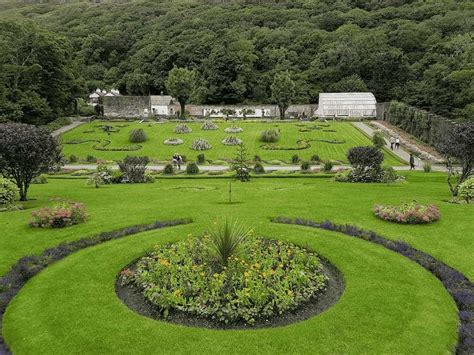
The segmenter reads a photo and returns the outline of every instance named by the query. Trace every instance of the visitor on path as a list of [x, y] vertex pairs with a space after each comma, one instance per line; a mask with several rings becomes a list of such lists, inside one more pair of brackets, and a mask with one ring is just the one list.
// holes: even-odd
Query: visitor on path
[[172, 158], [172, 164], [174, 168], [178, 167], [179, 171], [181, 167], [180, 161], [180, 157], [178, 153], [175, 153]]
[[395, 139], [392, 135], [389, 140], [390, 144], [390, 147], [392, 151], [394, 149]]
[[395, 140], [395, 149], [399, 149], [400, 147], [400, 139], [397, 135], [397, 138]]
[[181, 166], [183, 163], [183, 159], [181, 155], [178, 155], [178, 170], [181, 170]]
[[410, 153], [409, 164], [410, 162], [410, 170], [415, 170], [415, 159], [413, 153]]

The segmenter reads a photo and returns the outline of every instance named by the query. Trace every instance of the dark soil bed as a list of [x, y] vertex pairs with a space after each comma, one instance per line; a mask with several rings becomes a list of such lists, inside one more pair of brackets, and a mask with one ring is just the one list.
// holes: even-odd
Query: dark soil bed
[[[133, 285], [122, 285], [120, 276], [117, 278], [115, 286], [116, 293], [120, 300], [128, 307], [137, 313], [146, 317], [154, 319], [192, 327], [200, 327], [212, 329], [255, 329], [269, 327], [276, 327], [283, 326], [308, 319], [323, 312], [332, 306], [338, 301], [345, 289], [345, 282], [342, 273], [326, 259], [319, 255], [323, 268], [323, 272], [328, 278], [327, 288], [316, 298], [302, 305], [295, 310], [286, 312], [278, 316], [263, 320], [257, 320], [255, 324], [250, 326], [243, 323], [225, 324], [210, 319], [197, 317], [184, 312], [177, 311], [171, 312], [166, 319], [159, 313], [155, 305], [148, 301], [138, 288]], [[127, 266], [128, 269], [135, 270], [137, 261]]]

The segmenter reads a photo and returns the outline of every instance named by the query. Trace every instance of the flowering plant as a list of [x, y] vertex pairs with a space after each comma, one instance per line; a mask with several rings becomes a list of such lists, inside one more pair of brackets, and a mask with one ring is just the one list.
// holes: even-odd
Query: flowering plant
[[415, 201], [410, 203], [406, 203], [399, 206], [392, 206], [374, 205], [374, 213], [377, 217], [386, 221], [394, 222], [404, 224], [424, 224], [434, 222], [440, 218], [440, 213], [438, 208], [434, 205], [423, 205], [419, 204]]
[[32, 212], [32, 218], [29, 223], [30, 227], [51, 228], [61, 228], [85, 222], [87, 218], [87, 213], [84, 204], [72, 201], [67, 201], [59, 199], [55, 199], [56, 203], [53, 207], [45, 207]]

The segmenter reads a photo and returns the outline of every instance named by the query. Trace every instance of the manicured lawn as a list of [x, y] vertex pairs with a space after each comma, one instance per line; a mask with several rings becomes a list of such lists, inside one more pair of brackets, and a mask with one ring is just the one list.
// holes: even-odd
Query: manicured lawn
[[[83, 179], [50, 179], [47, 185], [33, 185], [26, 210], [0, 213], [0, 274], [4, 273], [19, 258], [65, 241], [134, 224], [188, 217], [194, 220], [192, 224], [139, 234], [80, 251], [49, 267], [29, 281], [9, 307], [5, 319], [3, 332], [14, 353], [119, 352], [190, 352], [200, 348], [204, 352], [228, 352], [409, 353], [443, 353], [451, 351], [456, 342], [457, 322], [456, 309], [453, 302], [439, 281], [421, 267], [399, 255], [367, 242], [334, 233], [302, 227], [272, 224], [268, 219], [280, 215], [355, 224], [366, 229], [372, 229], [389, 238], [403, 240], [457, 269], [474, 280], [472, 231], [474, 226], [472, 205], [457, 205], [444, 202], [449, 196], [444, 174], [435, 173], [407, 172], [407, 183], [393, 185], [337, 183], [325, 178], [293, 178], [254, 179], [248, 183], [233, 183], [233, 205], [227, 204], [228, 179], [159, 179], [154, 184], [105, 186], [98, 189], [88, 186]], [[251, 331], [220, 331], [183, 327], [147, 319], [137, 315], [120, 303], [114, 292], [114, 280], [120, 269], [158, 243], [164, 243], [203, 233], [214, 219], [224, 216], [232, 216], [255, 228], [257, 234], [267, 237], [284, 239], [315, 249], [341, 269], [346, 280], [346, 290], [338, 303], [327, 311], [306, 321], [280, 328]], [[90, 214], [90, 220], [84, 224], [62, 229], [32, 229], [26, 226], [32, 209], [47, 205], [49, 198], [58, 196], [84, 202]], [[441, 220], [430, 225], [406, 226], [384, 222], [373, 216], [372, 208], [375, 203], [396, 204], [414, 199], [421, 203], [435, 203], [441, 211]]]
[[[233, 123], [218, 122], [219, 129], [211, 131], [201, 130], [201, 123], [190, 123], [186, 124], [194, 131], [188, 134], [174, 134], [174, 128], [178, 123], [155, 124], [132, 122], [108, 122], [96, 121], [79, 127], [62, 135], [62, 143], [85, 140], [111, 140], [107, 148], [118, 148], [132, 145], [128, 139], [130, 130], [140, 128], [146, 130], [149, 140], [140, 144], [143, 148], [133, 151], [101, 151], [93, 148], [94, 142], [86, 142], [78, 144], [64, 144], [63, 150], [66, 158], [73, 154], [81, 159], [85, 159], [89, 155], [106, 160], [119, 160], [128, 155], [146, 155], [155, 160], [162, 161], [169, 161], [175, 152], [186, 156], [191, 160], [195, 160], [198, 152], [189, 148], [196, 138], [204, 138], [210, 142], [212, 149], [203, 152], [208, 160], [215, 164], [226, 164], [225, 160], [233, 159], [237, 149], [233, 146], [226, 146], [221, 143], [224, 138], [231, 135], [224, 132], [224, 128], [236, 125], [245, 129], [242, 133], [236, 134], [247, 146], [250, 159], [257, 154], [267, 163], [291, 163], [291, 157], [295, 154], [299, 155], [302, 160], [309, 160], [313, 154], [317, 154], [323, 160], [331, 160], [342, 163], [347, 163], [346, 153], [349, 148], [362, 145], [371, 145], [371, 141], [350, 123], [346, 122], [330, 122], [328, 127], [321, 126], [319, 130], [301, 131], [322, 124], [318, 123], [279, 122], [263, 123], [245, 122], [241, 121]], [[281, 133], [279, 144], [286, 147], [296, 147], [298, 140], [306, 139], [311, 141], [311, 147], [301, 150], [265, 150], [261, 148], [262, 143], [259, 139], [261, 132], [269, 129], [279, 129]], [[385, 165], [404, 165], [392, 154], [385, 149]], [[163, 141], [171, 137], [177, 137], [184, 140], [184, 144], [177, 146], [164, 145]], [[106, 133], [99, 127], [105, 124], [113, 126], [119, 132]], [[313, 139], [345, 141], [339, 144], [317, 141]]]

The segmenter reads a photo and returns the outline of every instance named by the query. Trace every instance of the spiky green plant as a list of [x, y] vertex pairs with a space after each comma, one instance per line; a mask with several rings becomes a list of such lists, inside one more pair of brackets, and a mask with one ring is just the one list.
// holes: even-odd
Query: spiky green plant
[[223, 267], [227, 266], [229, 257], [238, 255], [244, 251], [248, 240], [251, 234], [251, 230], [247, 228], [242, 224], [237, 221], [233, 221], [226, 218], [223, 222], [216, 223], [216, 227], [210, 231], [210, 254], [217, 264]]

